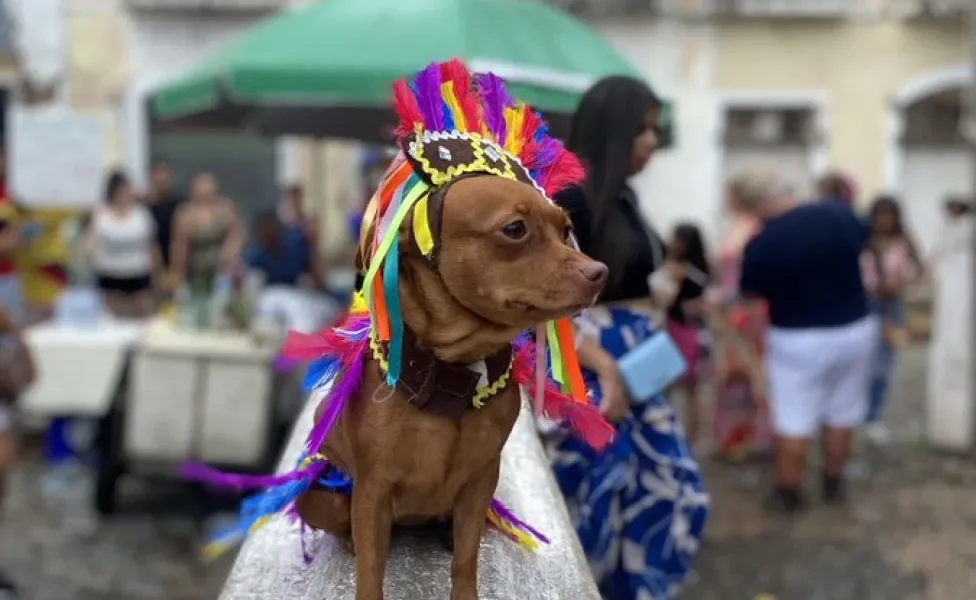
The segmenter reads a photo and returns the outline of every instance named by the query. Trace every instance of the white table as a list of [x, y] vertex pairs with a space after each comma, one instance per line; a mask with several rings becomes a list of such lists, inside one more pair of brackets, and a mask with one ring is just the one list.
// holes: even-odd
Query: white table
[[272, 348], [258, 343], [254, 337], [246, 333], [227, 331], [203, 332], [178, 329], [161, 319], [151, 324], [134, 348], [128, 400], [124, 416], [123, 447], [126, 459], [177, 463], [188, 460], [231, 466], [253, 467], [266, 456], [273, 421], [272, 396]]
[[84, 326], [70, 325], [51, 321], [32, 326], [25, 331], [25, 340], [33, 355], [38, 371], [37, 381], [20, 397], [19, 407], [28, 417], [41, 418], [70, 415], [75, 416], [102, 417], [108, 412], [125, 366], [127, 352], [141, 335], [146, 326], [146, 322], [105, 320], [99, 323]]

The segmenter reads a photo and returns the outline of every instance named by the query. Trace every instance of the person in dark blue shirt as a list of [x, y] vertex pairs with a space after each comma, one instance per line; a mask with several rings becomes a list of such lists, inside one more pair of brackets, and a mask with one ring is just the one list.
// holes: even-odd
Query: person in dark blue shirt
[[269, 286], [278, 285], [297, 287], [309, 279], [312, 272], [309, 241], [300, 228], [294, 226], [290, 227], [282, 223], [277, 214], [269, 212], [261, 215], [256, 219], [254, 241], [246, 251], [246, 261], [249, 268], [262, 272], [265, 277], [265, 284]]
[[777, 486], [770, 500], [770, 507], [793, 512], [803, 507], [802, 485], [805, 459], [810, 439], [823, 429], [825, 453], [822, 496], [827, 503], [844, 500], [843, 470], [850, 451], [853, 429], [863, 423], [868, 411], [868, 393], [878, 330], [877, 320], [871, 315], [860, 268], [860, 255], [871, 234], [868, 225], [843, 203], [798, 203], [792, 193], [775, 174], [755, 170], [735, 180], [729, 192], [739, 208], [755, 215], [764, 223], [763, 230], [746, 246], [739, 287], [743, 293], [767, 300], [771, 325], [766, 338], [766, 367], [773, 426], [779, 439], [777, 454]]
[[255, 221], [255, 233], [253, 241], [246, 253], [246, 262], [250, 268], [264, 273], [266, 285], [281, 285], [324, 290], [324, 271], [317, 241], [315, 220], [307, 217], [303, 209], [303, 191], [300, 186], [294, 185], [284, 189], [277, 208], [274, 212], [269, 211], [259, 215]]

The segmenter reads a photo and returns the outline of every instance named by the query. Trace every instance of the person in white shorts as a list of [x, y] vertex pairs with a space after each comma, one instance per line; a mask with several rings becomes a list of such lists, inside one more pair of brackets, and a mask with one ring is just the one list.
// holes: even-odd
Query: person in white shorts
[[773, 427], [777, 436], [776, 487], [767, 505], [792, 514], [805, 505], [802, 488], [806, 456], [810, 440], [821, 432], [824, 437], [823, 499], [830, 504], [844, 500], [843, 470], [849, 455], [854, 428], [862, 424], [868, 414], [868, 394], [879, 325], [871, 315], [860, 269], [860, 254], [869, 237], [869, 227], [846, 206], [836, 203], [799, 203], [775, 173], [753, 170], [736, 179], [730, 187], [731, 201], [763, 220], [763, 229], [745, 248], [740, 284], [741, 292], [767, 300], [770, 322], [766, 343], [766, 375]]

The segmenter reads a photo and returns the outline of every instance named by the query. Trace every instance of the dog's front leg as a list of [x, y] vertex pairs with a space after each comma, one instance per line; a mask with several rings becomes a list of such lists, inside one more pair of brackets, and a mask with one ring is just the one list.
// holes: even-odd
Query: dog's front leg
[[453, 513], [453, 528], [454, 550], [452, 568], [452, 587], [451, 600], [478, 600], [477, 583], [477, 567], [480, 543], [491, 501], [497, 486], [500, 462], [496, 462], [463, 487], [457, 499]]
[[383, 588], [386, 562], [388, 557], [393, 515], [391, 496], [391, 487], [387, 482], [374, 480], [367, 477], [357, 479], [353, 488], [352, 505], [351, 510], [353, 539], [356, 552], [356, 565], [357, 579], [355, 600], [383, 600]]

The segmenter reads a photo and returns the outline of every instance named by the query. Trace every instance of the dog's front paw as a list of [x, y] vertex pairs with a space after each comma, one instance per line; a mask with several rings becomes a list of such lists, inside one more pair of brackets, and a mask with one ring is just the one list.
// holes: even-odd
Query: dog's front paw
[[455, 586], [451, 594], [450, 600], [479, 600], [476, 587], [472, 585], [470, 589], [460, 590]]
[[450, 600], [478, 600], [477, 584], [475, 579], [461, 578], [455, 576], [452, 580], [452, 590]]

